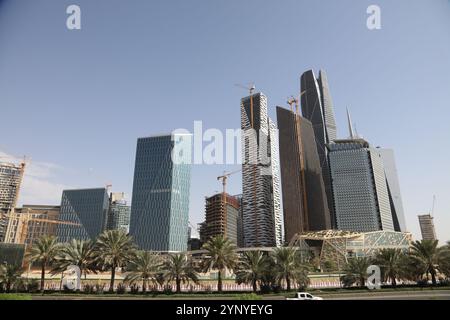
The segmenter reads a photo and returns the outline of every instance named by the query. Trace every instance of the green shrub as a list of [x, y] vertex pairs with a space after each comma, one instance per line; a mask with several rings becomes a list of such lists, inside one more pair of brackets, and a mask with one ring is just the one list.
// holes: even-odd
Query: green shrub
[[104, 293], [104, 289], [105, 285], [103, 284], [97, 283], [95, 286], [95, 292], [98, 294], [102, 294]]
[[138, 294], [139, 292], [139, 286], [136, 284], [132, 284], [130, 287], [130, 293], [133, 294]]
[[91, 294], [94, 293], [94, 286], [90, 285], [91, 284], [86, 284], [85, 286], [84, 284], [83, 291], [83, 292], [87, 294]]
[[164, 294], [169, 295], [173, 293], [172, 286], [168, 285], [164, 286], [163, 292]]
[[126, 293], [126, 286], [122, 283], [121, 283], [117, 286], [116, 293], [118, 294], [122, 294]]

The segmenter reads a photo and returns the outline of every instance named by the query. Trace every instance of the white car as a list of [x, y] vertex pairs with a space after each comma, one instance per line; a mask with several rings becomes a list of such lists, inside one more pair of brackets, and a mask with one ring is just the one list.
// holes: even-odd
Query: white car
[[288, 298], [285, 300], [323, 300], [323, 298], [322, 297], [314, 296], [308, 293], [304, 292], [297, 292], [295, 298]]

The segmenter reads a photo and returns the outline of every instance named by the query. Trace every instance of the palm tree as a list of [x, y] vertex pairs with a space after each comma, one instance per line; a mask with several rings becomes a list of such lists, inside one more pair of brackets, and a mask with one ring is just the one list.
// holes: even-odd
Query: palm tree
[[7, 293], [9, 293], [11, 289], [18, 281], [20, 279], [23, 272], [23, 268], [21, 266], [14, 264], [10, 264], [7, 263], [0, 265], [0, 285], [4, 285]]
[[396, 287], [396, 280], [399, 276], [401, 272], [402, 253], [400, 249], [386, 248], [387, 249], [382, 249], [377, 252], [375, 258], [375, 263], [379, 265], [383, 273], [383, 277], [387, 280], [391, 280], [393, 286]]
[[55, 262], [55, 258], [58, 254], [61, 247], [57, 242], [57, 238], [53, 236], [44, 236], [39, 238], [31, 248], [27, 255], [31, 263], [37, 262], [41, 264], [41, 279], [40, 288], [42, 293], [44, 293], [45, 273], [46, 267], [50, 266]]
[[123, 230], [107, 230], [100, 234], [94, 246], [94, 253], [97, 258], [97, 262], [101, 265], [103, 269], [111, 269], [111, 278], [109, 291], [114, 292], [114, 285], [116, 268], [120, 268], [126, 265], [135, 255], [135, 245], [134, 245], [131, 237], [126, 234]]
[[191, 279], [194, 283], [198, 283], [198, 275], [193, 266], [191, 258], [187, 254], [183, 253], [179, 253], [177, 254], [170, 254], [165, 261], [163, 267], [164, 271], [163, 276], [166, 281], [169, 282], [175, 281], [176, 285], [176, 292], [179, 293], [181, 292], [181, 283], [188, 283]]
[[236, 272], [236, 281], [238, 284], [245, 283], [251, 283], [253, 289], [253, 293], [257, 291], [257, 285], [262, 279], [268, 267], [268, 260], [266, 256], [260, 251], [248, 251], [243, 254], [238, 264]]
[[426, 266], [420, 261], [415, 258], [410, 254], [402, 254], [399, 259], [399, 278], [417, 282], [422, 278], [426, 270]]
[[346, 277], [350, 277], [354, 276], [358, 279], [358, 283], [360, 287], [364, 287], [366, 281], [368, 276], [367, 272], [367, 268], [370, 266], [371, 262], [369, 258], [365, 257], [360, 257], [356, 258], [350, 258], [347, 263], [347, 264], [344, 268], [345, 273], [346, 271]]
[[149, 280], [152, 280], [155, 284], [158, 279], [158, 275], [161, 271], [161, 265], [162, 263], [161, 258], [158, 254], [148, 251], [138, 251], [133, 259], [127, 267], [128, 272], [124, 280], [126, 282], [133, 283], [142, 280], [143, 293], [145, 293], [147, 288], [147, 284]]
[[310, 267], [306, 265], [299, 265], [294, 273], [294, 277], [296, 282], [298, 286], [301, 291], [305, 290], [309, 285], [310, 284], [309, 271]]
[[273, 254], [273, 259], [275, 263], [275, 270], [278, 282], [286, 281], [286, 287], [287, 291], [291, 291], [291, 280], [295, 280], [295, 273], [300, 264], [299, 261], [296, 248], [289, 246], [285, 247], [275, 248]]
[[441, 253], [439, 257], [439, 271], [445, 275], [447, 279], [450, 279], [450, 241], [449, 241], [442, 247], [441, 248]]
[[207, 251], [206, 255], [203, 261], [203, 270], [207, 272], [213, 269], [218, 270], [218, 291], [222, 293], [222, 276], [223, 272], [227, 269], [232, 269], [235, 267], [238, 260], [238, 257], [235, 251], [236, 247], [231, 241], [222, 235], [218, 235], [218, 236], [211, 238], [208, 242], [203, 245], [203, 249]]
[[423, 240], [421, 241], [416, 241], [412, 243], [411, 252], [412, 257], [419, 262], [424, 264], [426, 269], [425, 270], [428, 279], [428, 274], [431, 274], [432, 282], [433, 285], [436, 285], [436, 276], [439, 262], [445, 250], [438, 248], [438, 240]]
[[54, 273], [64, 272], [70, 265], [75, 265], [79, 267], [82, 275], [86, 278], [88, 271], [96, 271], [96, 267], [94, 263], [94, 246], [92, 242], [88, 240], [87, 241], [81, 240], [72, 239], [72, 241], [62, 246], [59, 253], [55, 258], [54, 267], [52, 271]]

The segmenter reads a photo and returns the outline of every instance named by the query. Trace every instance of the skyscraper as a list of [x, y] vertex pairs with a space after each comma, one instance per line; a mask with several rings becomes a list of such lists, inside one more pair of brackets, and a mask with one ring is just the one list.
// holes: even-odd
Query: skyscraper
[[368, 142], [360, 138], [352, 138], [344, 140], [335, 140], [335, 142], [328, 145], [329, 151], [329, 159], [333, 186], [336, 222], [339, 230], [363, 232], [367, 232], [381, 230], [394, 231], [394, 226], [393, 222], [383, 161], [377, 150], [370, 147]]
[[[138, 138], [134, 176], [130, 226], [130, 232], [139, 247], [144, 250], [165, 251], [183, 251], [187, 250], [188, 234], [189, 202], [190, 176], [190, 162], [178, 161], [173, 161], [172, 153], [176, 153], [175, 146], [180, 141], [193, 138], [189, 135], [175, 134]], [[190, 160], [190, 147], [184, 149], [185, 154], [182, 156]]]
[[282, 240], [280, 179], [278, 153], [278, 133], [275, 125], [267, 114], [267, 97], [260, 92], [241, 99], [241, 118], [243, 163], [242, 168], [243, 191], [242, 198], [242, 210], [244, 241], [244, 247], [275, 246], [281, 246]]
[[423, 241], [424, 240], [435, 240], [437, 239], [435, 229], [433, 218], [434, 217], [430, 214], [426, 214], [422, 215], [418, 216], [421, 232]]
[[[22, 181], [25, 168], [25, 162], [18, 165], [11, 163], [0, 163], [0, 216], [4, 214], [10, 213], [16, 206]], [[0, 217], [0, 241], [2, 243], [5, 239], [9, 218], [5, 216], [6, 217]]]
[[316, 79], [313, 71], [309, 70], [302, 74], [301, 79], [301, 100], [302, 116], [309, 120], [312, 124], [314, 132], [324, 183], [327, 196], [327, 201], [331, 217], [332, 226], [335, 226], [334, 208], [333, 201], [333, 194], [328, 161], [328, 151], [326, 147], [331, 142], [336, 139], [336, 126], [333, 107], [327, 78], [324, 71], [320, 70], [318, 79]]
[[222, 235], [226, 237], [236, 245], [238, 245], [239, 209], [239, 200], [228, 194], [219, 193], [207, 198], [206, 197], [205, 214], [205, 225], [203, 231], [204, 241], [208, 241], [211, 238], [220, 235]]
[[90, 189], [63, 190], [59, 219], [63, 221], [75, 223], [80, 225], [58, 224], [56, 230], [56, 234], [59, 242], [68, 242], [73, 239], [84, 240], [93, 240], [106, 229], [109, 202], [108, 193], [106, 188], [94, 188]]
[[382, 158], [390, 201], [393, 222], [395, 231], [406, 232], [406, 225], [399, 182], [396, 164], [395, 163], [394, 151], [391, 149], [377, 148], [376, 150]]
[[109, 206], [107, 224], [107, 230], [122, 230], [128, 233], [129, 231], [130, 218], [131, 208], [127, 203], [124, 197], [124, 193], [111, 193], [109, 200]]
[[295, 234], [310, 231], [326, 230], [331, 228], [330, 216], [320, 162], [312, 124], [306, 119], [285, 108], [277, 107], [277, 117], [279, 132], [280, 157], [283, 195], [283, 204], [285, 239], [289, 242], [293, 238]]

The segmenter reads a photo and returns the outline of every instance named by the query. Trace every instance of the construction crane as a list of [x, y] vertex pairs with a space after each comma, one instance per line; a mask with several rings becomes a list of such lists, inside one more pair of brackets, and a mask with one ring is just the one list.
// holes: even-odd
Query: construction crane
[[[6, 217], [10, 219], [17, 219], [18, 225], [17, 223], [16, 235], [13, 243], [25, 244], [26, 239], [28, 232], [29, 221], [36, 222], [40, 222], [53, 224], [68, 225], [81, 226], [81, 224], [73, 222], [41, 218], [32, 217], [33, 213], [28, 212], [26, 213], [11, 213], [3, 214], [2, 217]], [[8, 226], [6, 239], [10, 238], [11, 229]], [[44, 213], [38, 213], [41, 214], [46, 214]]]
[[430, 214], [431, 217], [433, 217], [435, 206], [436, 197], [437, 196], [433, 195], [433, 199], [432, 206]]
[[[256, 208], [257, 201], [256, 190], [256, 181], [257, 163], [252, 164], [253, 187], [253, 215], [255, 226], [255, 230], [256, 230], [255, 234], [256, 240], [256, 246], [260, 246], [259, 245], [258, 218]], [[254, 111], [253, 94], [256, 88], [254, 83], [250, 84], [252, 85], [246, 86], [245, 86], [237, 84], [236, 86], [249, 90], [250, 98], [250, 117], [251, 129], [254, 130]], [[257, 154], [255, 158], [256, 162], [257, 162]], [[255, 152], [258, 152], [257, 148]]]
[[251, 126], [252, 130], [254, 127], [253, 107], [253, 94], [256, 88], [254, 83], [252, 83], [246, 86], [239, 84], [235, 84], [235, 86], [245, 89], [249, 91], [250, 101], [250, 108]]
[[222, 180], [223, 190], [223, 194], [227, 193], [226, 192], [226, 186], [228, 177], [232, 175], [241, 171], [243, 169], [241, 169], [230, 172], [224, 172], [222, 176], [217, 177], [217, 180]]
[[230, 172], [224, 172], [223, 175], [217, 177], [217, 180], [222, 180], [223, 191], [222, 192], [222, 200], [224, 207], [224, 234], [226, 237], [227, 231], [227, 206], [226, 187], [227, 181], [230, 176], [241, 171], [243, 169], [241, 169]]

